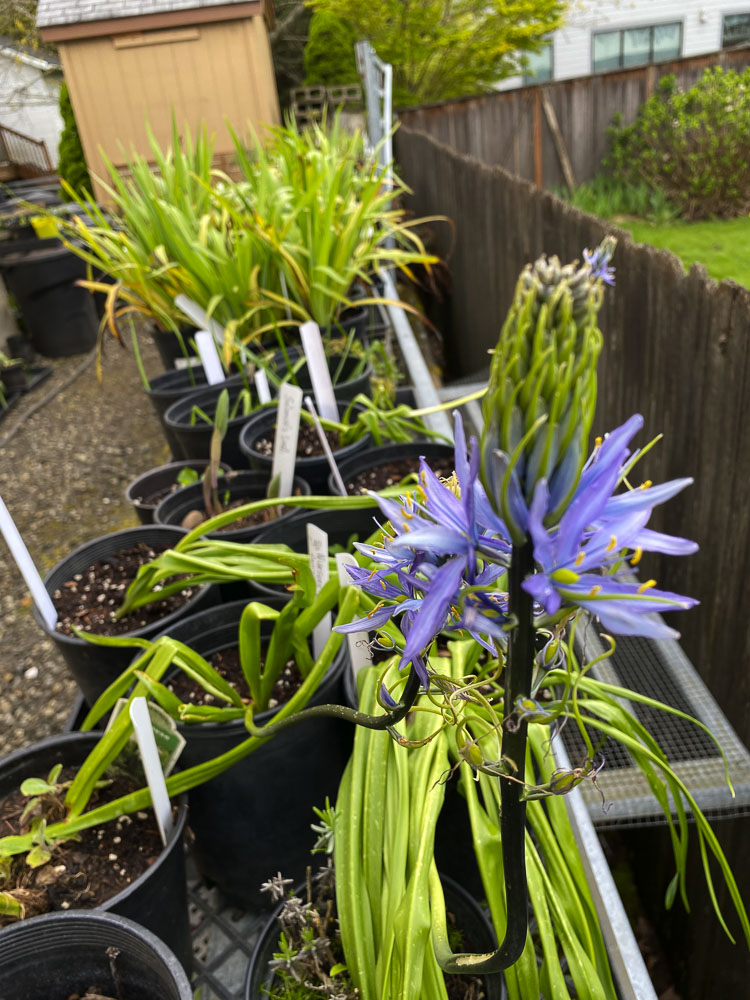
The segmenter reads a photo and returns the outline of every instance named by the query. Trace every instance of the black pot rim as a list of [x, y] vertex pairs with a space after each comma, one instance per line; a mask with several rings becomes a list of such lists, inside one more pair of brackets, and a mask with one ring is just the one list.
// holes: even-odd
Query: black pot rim
[[[127, 485], [125, 492], [126, 500], [136, 508], [147, 509], [155, 509], [159, 504], [148, 504], [136, 499], [135, 495], [138, 489], [153, 476], [159, 475], [186, 468], [196, 467], [205, 469], [209, 464], [209, 460], [203, 459], [183, 459], [164, 464], [153, 468], [143, 473]], [[221, 462], [219, 467], [226, 473], [233, 471], [228, 464]]]
[[[187, 820], [188, 807], [186, 792], [178, 797], [178, 814], [171, 834], [155, 861], [130, 884], [108, 899], [94, 910], [101, 912], [107, 912], [113, 907], [132, 896], [148, 878], [152, 872], [157, 872], [166, 861], [170, 853], [181, 843]], [[55, 747], [61, 743], [87, 743], [92, 737], [101, 738], [102, 733], [97, 730], [93, 732], [69, 732], [47, 737], [30, 745], [11, 752], [0, 760], [0, 772], [9, 764], [15, 764], [33, 752], [47, 748]], [[80, 909], [69, 912], [93, 912], [89, 910]]]
[[[240, 378], [235, 381], [231, 378], [214, 386], [206, 386], [187, 392], [170, 405], [164, 413], [165, 426], [185, 432], [197, 431], [205, 433], [212, 430], [214, 424], [207, 424], [203, 421], [199, 424], [191, 424], [177, 417], [182, 407], [188, 404], [188, 412], [193, 405], [200, 404], [201, 400], [211, 401], [223, 389], [228, 389], [231, 402], [233, 396], [232, 389], [240, 391], [245, 387]], [[255, 411], [248, 414], [243, 414], [228, 420], [228, 428], [240, 427], [252, 417]]]
[[[44, 584], [51, 598], [55, 588], [50, 588], [49, 581], [68, 561], [103, 539], [122, 539], [124, 545], [132, 537], [134, 544], [146, 531], [147, 535], [155, 530], [175, 532], [175, 545], [185, 536], [181, 529], [163, 525], [142, 525], [138, 527], [128, 528], [92, 539], [79, 546], [56, 564], [44, 577]], [[118, 638], [133, 638], [146, 637], [164, 624], [168, 624], [183, 616], [186, 608], [190, 608], [194, 604], [204, 595], [211, 585], [203, 584], [198, 587], [196, 592], [182, 606], [163, 618], [137, 629], [121, 634]], [[49, 637], [56, 641], [78, 647], [91, 645], [85, 640], [49, 628], [34, 604], [32, 612], [37, 623]], [[118, 551], [114, 547], [111, 552]]]
[[[365, 460], [368, 468], [376, 468], [391, 461], [398, 461], [402, 459], [425, 456], [429, 463], [430, 452], [448, 455], [454, 455], [454, 447], [446, 443], [429, 440], [420, 439], [412, 442], [392, 442], [370, 447], [364, 455], [356, 454], [348, 456], [339, 463], [339, 471], [343, 480], [352, 474], [353, 469], [357, 469]], [[329, 488], [331, 484], [332, 477], [329, 477]]]
[[94, 924], [105, 929], [110, 928], [114, 931], [124, 932], [136, 939], [140, 939], [156, 956], [173, 980], [181, 1000], [192, 1000], [193, 992], [186, 974], [179, 961], [171, 950], [154, 933], [130, 919], [98, 908], [87, 910], [58, 911], [29, 918], [3, 928], [0, 948], [8, 961], [14, 958], [13, 952], [24, 949], [24, 939], [38, 932], [47, 943], [51, 930], [53, 938], [70, 927], [71, 935], [76, 934], [76, 929]]
[[[262, 477], [267, 483], [270, 477], [261, 470], [231, 470], [227, 474], [226, 488], [231, 490], [233, 485], [240, 489], [249, 480], [257, 483]], [[154, 514], [155, 524], [171, 527], [180, 527], [169, 522], [161, 520], [160, 511], [168, 501], [172, 503], [176, 502], [174, 498], [181, 495], [182, 499], [186, 499], [185, 492], [189, 490], [195, 491], [197, 499], [201, 499], [196, 488], [200, 484], [190, 484], [164, 498], [156, 507]], [[232, 541], [238, 540], [239, 536], [247, 533], [250, 529], [246, 527], [236, 529], [208, 533], [205, 537], [213, 539]], [[293, 486], [300, 490], [300, 495], [311, 495], [311, 489], [308, 483], [300, 476], [293, 476]], [[280, 520], [285, 520], [297, 516], [299, 512], [297, 508], [289, 507], [270, 524]], [[258, 532], [264, 530], [267, 524], [257, 525]], [[187, 534], [186, 529], [180, 528], [183, 533]]]
[[[265, 406], [249, 417], [239, 436], [239, 447], [243, 454], [247, 456], [249, 460], [256, 459], [270, 466], [272, 461], [270, 456], [264, 455], [257, 451], [247, 442], [252, 432], [253, 438], [253, 443], [263, 434], [265, 430], [273, 428], [273, 421], [278, 409], [277, 403]], [[334, 457], [341, 456], [347, 457], [366, 447], [371, 440], [371, 435], [367, 432], [364, 436], [351, 444], [333, 450]], [[295, 466], [301, 470], [303, 477], [306, 468], [322, 462], [327, 465], [326, 455], [321, 455], [297, 457]], [[349, 400], [336, 399], [340, 416], [351, 404], [355, 410], [362, 411], [363, 407]], [[269, 417], [271, 423], [265, 423]]]

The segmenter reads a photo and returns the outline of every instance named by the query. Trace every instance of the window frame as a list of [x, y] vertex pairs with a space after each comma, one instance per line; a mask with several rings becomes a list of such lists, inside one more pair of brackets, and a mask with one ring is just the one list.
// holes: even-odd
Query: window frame
[[[734, 12], [722, 14], [721, 37], [720, 46], [721, 50], [729, 49], [744, 45], [750, 45], [750, 8], [746, 11]], [[726, 25], [727, 19], [735, 17], [746, 17], [748, 20], [748, 38], [747, 42], [739, 42], [726, 44], [724, 38], [726, 30]]]
[[[554, 35], [547, 36], [548, 44], [544, 47], [550, 52], [550, 77], [542, 79], [536, 74], [530, 74], [524, 70], [522, 77], [524, 86], [547, 83], [555, 81], [555, 63]], [[537, 55], [540, 53], [533, 53]]]
[[[668, 62], [672, 58], [682, 58], [684, 35], [684, 20], [669, 20], [656, 22], [631, 24], [620, 27], [591, 33], [590, 56], [591, 75], [633, 69], [661, 62]], [[624, 66], [624, 39], [626, 31], [634, 31], [648, 29], [650, 34], [649, 47], [649, 57], [645, 62]], [[618, 66], [602, 69], [595, 69], [595, 37], [609, 34], [619, 34], [619, 43]], [[654, 28], [679, 26], [679, 48], [677, 56], [655, 60], [654, 55]]]

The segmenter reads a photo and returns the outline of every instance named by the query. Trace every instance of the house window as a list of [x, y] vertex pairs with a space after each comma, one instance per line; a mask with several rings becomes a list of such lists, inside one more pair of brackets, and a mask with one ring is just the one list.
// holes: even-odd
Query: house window
[[653, 62], [677, 58], [681, 55], [682, 35], [682, 23], [675, 23], [625, 29], [596, 33], [593, 38], [592, 72], [596, 72], [641, 65]]
[[553, 79], [553, 45], [550, 38], [548, 43], [544, 45], [540, 52], [530, 52], [526, 54], [526, 65], [524, 75], [524, 84], [542, 83]]
[[750, 44], [750, 13], [726, 15], [723, 20], [722, 43], [723, 48], [734, 46]]

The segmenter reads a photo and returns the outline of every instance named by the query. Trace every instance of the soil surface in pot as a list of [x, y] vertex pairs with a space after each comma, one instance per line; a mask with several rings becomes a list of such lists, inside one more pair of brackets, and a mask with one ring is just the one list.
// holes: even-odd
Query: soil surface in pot
[[[241, 667], [239, 647], [233, 646], [212, 654], [209, 661], [218, 674], [237, 691], [245, 702], [250, 702], [250, 693]], [[204, 689], [201, 685], [181, 671], [167, 683], [167, 687], [184, 703], [210, 706], [221, 704], [219, 700]], [[289, 659], [273, 687], [268, 708], [274, 708], [287, 702], [302, 685], [303, 679], [294, 659]]]
[[114, 616], [122, 601], [129, 585], [135, 578], [139, 568], [166, 550], [166, 546], [158, 548], [139, 542], [131, 548], [120, 550], [93, 564], [64, 583], [52, 596], [58, 615], [56, 630], [66, 635], [74, 636], [73, 627], [99, 635], [114, 636], [133, 631], [159, 620], [185, 604], [195, 592], [195, 587], [185, 589], [162, 600], [147, 604], [119, 620], [115, 620]]
[[[407, 476], [419, 473], [419, 458], [402, 459], [372, 468], [362, 472], [345, 483], [347, 494], [354, 495], [364, 493], [368, 491], [378, 491], [397, 484]], [[442, 460], [429, 464], [433, 472], [440, 478], [446, 479], [452, 476], [454, 469], [454, 460]]]
[[[298, 458], [323, 456], [324, 452], [314, 425], [305, 422], [300, 424], [296, 453]], [[254, 450], [265, 456], [272, 457], [275, 439], [275, 428], [256, 440], [252, 446]], [[332, 451], [339, 449], [339, 432], [326, 430], [324, 432]]]
[[[12, 857], [9, 877], [0, 879], [0, 890], [9, 891], [23, 903], [26, 917], [58, 910], [95, 908], [128, 886], [153, 864], [162, 851], [162, 844], [153, 812], [148, 809], [81, 832], [78, 839], [56, 844], [52, 849], [50, 861], [36, 868], [28, 867], [23, 856]], [[0, 800], [0, 830], [3, 836], [28, 833], [35, 816], [42, 814], [40, 806], [22, 820], [22, 814], [31, 799], [17, 790]], [[141, 784], [126, 775], [116, 773], [109, 784], [93, 793], [89, 806], [100, 805], [136, 790]], [[42, 808], [49, 824], [64, 819], [65, 809], [63, 801], [53, 802], [48, 795]], [[69, 782], [75, 776], [76, 768], [64, 768], [57, 782]], [[0, 928], [16, 921], [12, 918], [0, 916]]]

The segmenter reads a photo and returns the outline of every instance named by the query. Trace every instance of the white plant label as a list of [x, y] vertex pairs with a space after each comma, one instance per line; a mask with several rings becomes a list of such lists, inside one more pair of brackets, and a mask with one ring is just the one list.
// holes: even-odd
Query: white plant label
[[300, 332], [303, 350], [306, 357], [317, 408], [322, 418], [329, 421], [338, 422], [339, 417], [326, 356], [319, 328], [315, 322], [306, 322], [300, 326]]
[[[368, 632], [347, 633], [347, 639], [352, 671], [355, 677], [361, 669], [372, 665], [372, 656], [369, 646], [369, 639]], [[335, 557], [337, 566], [339, 583], [342, 587], [352, 585], [352, 579], [347, 570], [347, 566], [357, 566], [356, 558], [349, 553], [337, 553]]]
[[311, 398], [307, 395], [305, 398], [305, 404], [312, 417], [315, 428], [328, 463], [339, 494], [343, 496], [347, 495], [345, 486], [335, 460], [327, 438], [323, 429]]
[[253, 378], [260, 405], [261, 404], [271, 403], [271, 394], [266, 371], [262, 368], [258, 368], [255, 372]]
[[135, 697], [130, 706], [130, 717], [133, 723], [137, 743], [150, 792], [160, 834], [165, 847], [172, 832], [173, 824], [168, 792], [160, 761], [147, 704], [145, 697]]
[[[317, 595], [329, 579], [328, 548], [328, 538], [327, 533], [309, 521], [306, 525], [307, 543], [310, 567], [315, 583]], [[317, 660], [330, 635], [332, 624], [331, 612], [328, 612], [314, 629], [312, 634], [313, 654]]]
[[212, 334], [206, 330], [200, 330], [195, 335], [196, 346], [209, 385], [215, 385], [225, 381], [226, 376], [220, 360]]
[[28, 588], [32, 598], [48, 629], [53, 632], [58, 619], [57, 612], [22, 538], [4, 502], [0, 496], [0, 529], [15, 562]]
[[281, 386], [278, 401], [278, 410], [272, 467], [272, 480], [279, 476], [279, 497], [286, 497], [292, 495], [300, 417], [303, 393], [299, 387], [286, 383]]
[[174, 299], [175, 304], [199, 329], [210, 331], [219, 344], [223, 344], [225, 331], [217, 321], [210, 319], [200, 305], [184, 294], [180, 293]]

